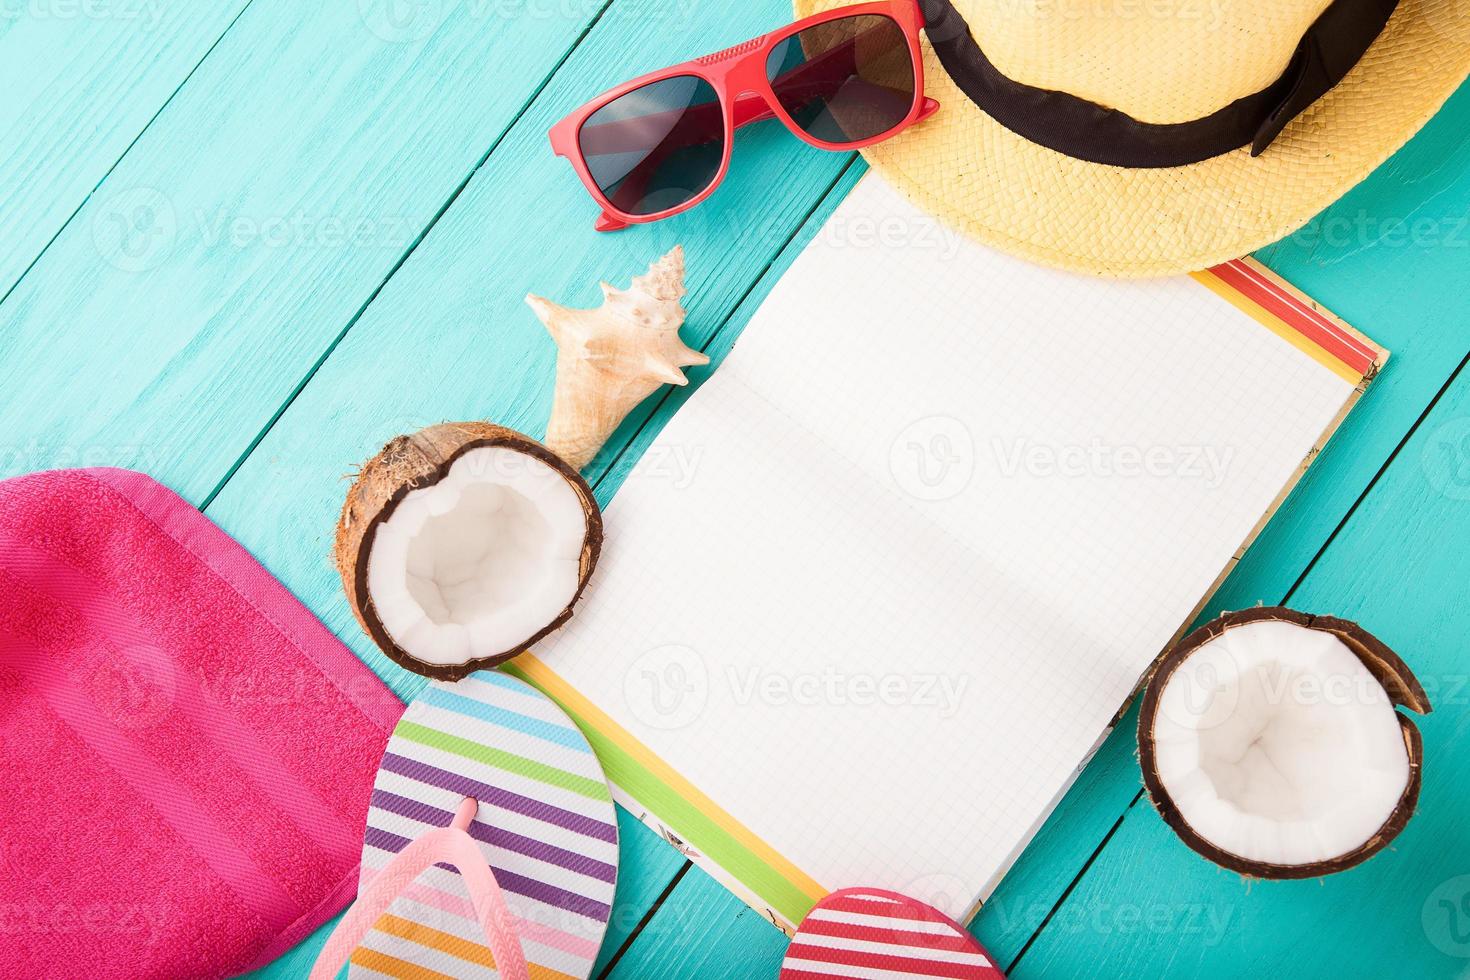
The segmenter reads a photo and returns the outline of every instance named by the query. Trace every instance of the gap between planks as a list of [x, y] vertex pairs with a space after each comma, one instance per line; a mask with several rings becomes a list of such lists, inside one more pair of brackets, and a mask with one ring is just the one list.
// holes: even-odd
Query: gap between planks
[[112, 175], [117, 168], [183, 89], [250, 8], [255, 0], [247, 0], [244, 4], [179, 83], [112, 162], [97, 182], [59, 226], [12, 283], [0, 297], [0, 307], [5, 303], [75, 219], [80, 212]]
[[[1455, 385], [1470, 364], [1470, 351], [1467, 352], [1435, 393], [1360, 493], [1309, 560], [1282, 597], [1281, 604], [1287, 605], [1381, 481], [1385, 475], [1443, 398]], [[1120, 813], [1109, 829], [1063, 890], [1055, 903], [1006, 968], [1007, 975], [1013, 973], [1045, 929], [1050, 924], [1114, 837], [1127, 815], [1145, 797], [1145, 790], [1140, 789]]]
[[[816, 213], [821, 210], [860, 157], [854, 153], [793, 228], [793, 230], [772, 253], [771, 257], [751, 281], [749, 285], [735, 301], [699, 350], [707, 354], [724, 335], [732, 321], [749, 298], [768, 276], [775, 265], [795, 240], [801, 236]], [[670, 398], [674, 396], [675, 389], [667, 387], [659, 393], [645, 417], [590, 482], [595, 491], [601, 488], [606, 479], [617, 470], [618, 466], [653, 421], [658, 418]]]
[[[379, 296], [460, 197], [479, 171], [483, 168], [610, 9], [614, 0], [606, 0], [498, 135], [480, 159], [396, 261], [389, 271], [330, 343], [199, 506], [204, 513], [229, 484]], [[769, 276], [780, 259], [809, 226], [814, 216], [824, 208], [860, 158], [853, 153], [774, 250], [730, 307], [701, 348], [706, 351], [727, 334], [740, 309]], [[677, 871], [598, 975], [607, 977], [693, 866], [687, 860]], [[591, 482], [596, 489], [612, 474], [672, 395], [667, 389], [660, 395], [641, 424], [622, 441], [615, 454], [604, 463]]]
[[[771, 258], [751, 280], [750, 284], [735, 301], [700, 349], [707, 354], [725, 334], [733, 320], [749, 298], [768, 276], [779, 260], [808, 227], [814, 215], [822, 210], [857, 161], [859, 155], [853, 154], [794, 227], [792, 231], [772, 253]], [[598, 975], [598, 980], [610, 977], [617, 964], [638, 939], [694, 865], [687, 859], [669, 883], [657, 897]], [[595, 491], [617, 470], [619, 464], [661, 412], [673, 392], [667, 388], [658, 396], [653, 408], [632, 433], [628, 434], [614, 455], [603, 463], [601, 470], [590, 482]]]
[[444, 216], [460, 198], [469, 184], [495, 153], [611, 7], [614, 0], [605, 1], [492, 142], [490, 146], [405, 250], [304, 375], [298, 383], [202, 502], [199, 509], [205, 512], [271, 431], [391, 281], [409, 260]]
[[[606, 0], [458, 185], [328, 346], [200, 505], [201, 512], [207, 510], [385, 288], [465, 190], [608, 11], [615, 0]], [[1470, 360], [1468, 351], [1375, 473], [1286, 592], [1282, 602], [1288, 602], [1329, 549], [1442, 398], [1460, 378]], [[250, 9], [253, 0], [246, 3], [118, 156], [95, 185], [0, 298], [1, 304], [13, 293], [122, 161]], [[702, 347], [706, 351], [725, 335], [743, 304], [769, 274], [778, 259], [804, 229], [858, 159], [854, 154], [755, 277]], [[1052, 908], [1009, 965], [1008, 971], [1014, 970], [1110, 842], [1129, 811], [1143, 796], [1142, 790], [1130, 801], [1068, 884]], [[687, 862], [678, 870], [599, 976], [607, 976], [680, 883], [692, 865]], [[598, 487], [616, 469], [672, 395], [664, 391], [648, 416], [604, 465], [593, 483]]]
[[618, 963], [657, 914], [665, 902], [693, 866], [691, 861], [686, 860], [675, 873], [638, 922], [597, 976], [597, 980], [604, 980], [611, 976]]

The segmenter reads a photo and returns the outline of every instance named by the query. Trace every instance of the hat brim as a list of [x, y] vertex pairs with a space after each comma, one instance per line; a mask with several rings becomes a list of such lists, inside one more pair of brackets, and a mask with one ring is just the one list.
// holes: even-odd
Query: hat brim
[[[1412, 137], [1470, 74], [1470, 0], [1402, 0], [1384, 30], [1349, 75], [1292, 123], [1259, 158], [1242, 149], [1189, 166], [1160, 169], [1129, 169], [1081, 161], [1026, 140], [994, 120], [962, 94], [925, 41], [925, 88], [943, 107], [934, 118], [864, 152], [869, 161], [918, 206], [982, 242], [1043, 264], [1084, 273], [1123, 277], [1165, 276], [1193, 271], [1236, 258], [1292, 233], [1364, 178]], [[798, 17], [846, 6], [847, 0], [794, 0]]]

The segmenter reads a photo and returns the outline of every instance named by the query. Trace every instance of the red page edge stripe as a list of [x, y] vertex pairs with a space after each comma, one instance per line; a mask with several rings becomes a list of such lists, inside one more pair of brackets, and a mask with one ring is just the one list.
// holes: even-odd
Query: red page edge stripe
[[1365, 377], [1373, 375], [1381, 355], [1357, 338], [1345, 332], [1336, 324], [1261, 273], [1244, 260], [1234, 260], [1208, 270], [1222, 281], [1282, 321], [1351, 369]]

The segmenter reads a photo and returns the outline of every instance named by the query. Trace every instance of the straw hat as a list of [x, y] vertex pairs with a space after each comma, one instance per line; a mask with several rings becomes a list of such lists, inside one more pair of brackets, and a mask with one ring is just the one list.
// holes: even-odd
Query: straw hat
[[[1088, 273], [1133, 277], [1176, 274], [1232, 259], [1291, 233], [1369, 174], [1422, 126], [1470, 73], [1470, 0], [934, 0], [919, 0], [928, 21], [925, 61], [926, 91], [944, 106], [934, 118], [866, 151], [869, 161], [918, 205], [988, 244], [1042, 263]], [[794, 0], [799, 17], [845, 5], [847, 0]]]

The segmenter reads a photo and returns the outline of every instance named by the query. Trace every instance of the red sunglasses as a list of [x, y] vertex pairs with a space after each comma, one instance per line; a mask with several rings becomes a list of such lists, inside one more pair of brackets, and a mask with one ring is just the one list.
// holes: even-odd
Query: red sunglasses
[[775, 117], [803, 141], [825, 150], [848, 151], [875, 144], [932, 115], [940, 105], [924, 96], [920, 34], [925, 22], [916, 0], [881, 0], [845, 7], [808, 18], [724, 51], [646, 75], [609, 91], [559, 122], [549, 133], [555, 154], [568, 158], [604, 213], [595, 225], [599, 231], [612, 231], [681, 213], [708, 198], [728, 173], [734, 131], [751, 123]]

